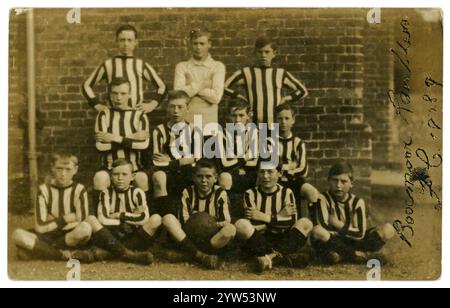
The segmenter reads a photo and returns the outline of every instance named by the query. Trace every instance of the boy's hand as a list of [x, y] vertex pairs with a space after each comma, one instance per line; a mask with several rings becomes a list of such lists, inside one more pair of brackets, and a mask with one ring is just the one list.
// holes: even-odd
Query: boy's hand
[[295, 204], [291, 203], [289, 204], [287, 204], [278, 214], [281, 216], [285, 217], [289, 217], [293, 216], [297, 214], [297, 210], [295, 206]]
[[69, 214], [63, 217], [63, 218], [66, 223], [67, 224], [71, 223], [76, 222], [77, 218], [76, 219], [76, 214], [72, 213], [73, 214]]
[[157, 153], [153, 155], [153, 160], [159, 163], [167, 163], [171, 161], [171, 160], [169, 156], [164, 154]]
[[337, 216], [336, 212], [334, 208], [331, 208], [330, 212], [329, 223], [330, 225], [339, 231], [343, 229], [345, 225], [343, 222], [339, 221], [338, 217]]
[[250, 220], [259, 221], [267, 223], [270, 223], [270, 217], [264, 213], [254, 208], [247, 208], [245, 211], [245, 217]]
[[105, 111], [109, 109], [106, 105], [102, 104], [96, 104], [94, 108], [99, 112]]
[[292, 101], [292, 96], [286, 96], [282, 98], [280, 102], [280, 105], [287, 103]]
[[122, 143], [123, 139], [122, 137], [116, 136], [112, 134], [103, 132], [99, 132], [97, 133], [96, 134], [96, 140], [97, 142], [108, 143], [116, 142], [117, 143]]
[[129, 138], [134, 140], [141, 141], [146, 141], [146, 139], [150, 137], [149, 133], [146, 131], [139, 131], [131, 135], [130, 136]]
[[159, 105], [157, 101], [155, 100], [150, 101], [152, 102], [146, 103], [142, 103], [136, 106], [137, 110], [142, 112], [146, 114], [153, 112], [158, 106]]

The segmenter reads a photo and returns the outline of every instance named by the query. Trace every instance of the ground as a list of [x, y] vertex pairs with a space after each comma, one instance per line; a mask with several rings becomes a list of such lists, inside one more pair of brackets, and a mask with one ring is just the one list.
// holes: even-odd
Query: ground
[[[305, 269], [278, 268], [263, 274], [257, 274], [252, 271], [250, 264], [243, 262], [227, 262], [221, 270], [211, 271], [186, 263], [169, 263], [158, 259], [154, 265], [146, 267], [116, 262], [100, 263], [81, 266], [81, 280], [88, 280], [365, 280], [369, 269], [364, 265], [341, 265], [330, 267], [318, 265], [312, 265]], [[441, 268], [441, 213], [433, 209], [433, 207], [424, 203], [419, 205], [415, 209], [414, 217], [416, 222], [412, 249], [397, 237], [384, 248], [389, 256], [390, 263], [381, 270], [382, 280], [434, 280], [440, 278]], [[9, 265], [8, 269], [10, 280], [65, 280], [69, 270], [64, 262], [22, 261], [17, 260], [14, 246], [9, 239], [8, 247]], [[391, 198], [374, 200], [371, 209], [373, 221], [378, 222], [384, 220], [392, 222], [397, 219], [404, 219], [401, 203], [393, 202]], [[9, 235], [16, 227], [30, 227], [34, 224], [32, 217], [12, 215], [9, 218]]]

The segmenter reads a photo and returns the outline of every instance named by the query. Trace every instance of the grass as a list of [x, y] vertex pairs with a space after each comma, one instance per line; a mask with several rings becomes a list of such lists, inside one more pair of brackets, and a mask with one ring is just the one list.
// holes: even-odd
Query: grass
[[[205, 270], [196, 265], [184, 262], [178, 263], [170, 263], [164, 260], [156, 260], [154, 265], [146, 267], [118, 262], [98, 263], [81, 266], [81, 280], [231, 280], [365, 280], [369, 269], [363, 265], [355, 265], [343, 264], [330, 267], [314, 264], [305, 269], [277, 268], [263, 274], [253, 273], [251, 263], [240, 261], [226, 262], [221, 270]], [[382, 268], [382, 280], [435, 280], [439, 278], [441, 273], [441, 213], [433, 209], [430, 205], [422, 204], [417, 206], [414, 216], [416, 223], [412, 249], [397, 237], [386, 245], [385, 249], [389, 257], [390, 263]], [[69, 270], [64, 262], [26, 261], [17, 260], [14, 246], [9, 239], [8, 246], [8, 269], [10, 280], [65, 280]], [[401, 205], [391, 199], [375, 200], [372, 207], [373, 221], [379, 221], [392, 222], [403, 217]], [[16, 227], [33, 227], [33, 218], [28, 216], [9, 215], [9, 236]]]

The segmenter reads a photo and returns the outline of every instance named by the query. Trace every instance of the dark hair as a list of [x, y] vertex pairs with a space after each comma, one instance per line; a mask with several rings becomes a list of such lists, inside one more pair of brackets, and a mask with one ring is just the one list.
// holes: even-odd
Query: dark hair
[[209, 39], [208, 40], [210, 39], [211, 35], [211, 33], [205, 28], [195, 28], [190, 31], [190, 39], [191, 41], [200, 37], [205, 36]]
[[286, 103], [281, 105], [280, 105], [275, 108], [275, 115], [277, 115], [283, 111], [289, 111], [291, 112], [293, 117], [295, 118], [296, 114], [296, 111], [292, 105], [293, 104]]
[[230, 102], [229, 109], [230, 111], [234, 109], [236, 109], [240, 110], [245, 109], [248, 114], [251, 110], [251, 105], [246, 101], [240, 98], [236, 98]]
[[77, 156], [74, 155], [74, 154], [67, 152], [57, 152], [51, 155], [51, 165], [53, 166], [56, 162], [61, 160], [64, 161], [68, 161], [72, 162], [75, 166], [78, 166], [79, 162]]
[[201, 158], [196, 164], [194, 170], [194, 174], [198, 172], [200, 169], [205, 168], [211, 169], [217, 172], [218, 170], [216, 163], [212, 160], [204, 158]]
[[131, 169], [131, 171], [133, 171], [133, 167], [132, 163], [128, 160], [124, 158], [119, 158], [121, 159], [117, 159], [112, 163], [112, 167], [114, 170], [114, 168], [122, 166], [129, 165]]
[[329, 179], [334, 176], [338, 176], [344, 174], [348, 174], [351, 181], [355, 180], [354, 179], [354, 171], [352, 165], [346, 161], [342, 161], [335, 164], [330, 168], [329, 175]]
[[[262, 169], [263, 163], [267, 165], [267, 164], [272, 163], [270, 159], [262, 158], [261, 157], [258, 161], [257, 166], [257, 170], [261, 170]], [[270, 169], [275, 169], [280, 172], [281, 172], [283, 168], [283, 164], [282, 160], [279, 160], [278, 165], [275, 167], [274, 167]]]
[[128, 84], [131, 92], [131, 86], [130, 81], [126, 79], [121, 77], [116, 77], [118, 78], [114, 78], [109, 85], [109, 91], [111, 92], [112, 87], [117, 86], [123, 85], [124, 84]]
[[116, 38], [117, 40], [121, 32], [126, 31], [130, 31], [134, 32], [136, 40], [138, 37], [138, 33], [135, 27], [131, 25], [127, 24], [128, 25], [123, 25], [118, 28], [116, 32]]
[[170, 92], [169, 90], [168, 97], [169, 101], [175, 100], [178, 99], [184, 99], [189, 100], [190, 98], [188, 94], [185, 91], [181, 90], [171, 90]]
[[257, 50], [263, 48], [268, 45], [270, 45], [274, 51], [277, 50], [277, 44], [271, 39], [267, 37], [260, 37], [256, 39], [255, 45], [255, 49]]

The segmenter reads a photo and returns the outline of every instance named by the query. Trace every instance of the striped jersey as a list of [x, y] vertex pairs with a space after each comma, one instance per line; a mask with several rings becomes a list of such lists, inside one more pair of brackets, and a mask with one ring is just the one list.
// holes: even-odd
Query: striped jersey
[[147, 149], [149, 146], [149, 137], [144, 141], [137, 141], [132, 138], [132, 134], [142, 131], [148, 132], [149, 128], [149, 124], [147, 116], [140, 111], [132, 110], [118, 110], [110, 109], [105, 111], [100, 112], [97, 117], [95, 127], [95, 133], [104, 132], [123, 137], [123, 141], [121, 144], [96, 142], [96, 146], [97, 150], [103, 153], [103, 167], [108, 170], [112, 170], [112, 164], [116, 159], [123, 158], [127, 159], [132, 163], [134, 172], [143, 168], [141, 161], [141, 151]]
[[236, 169], [245, 168], [256, 168], [259, 156], [259, 139], [258, 128], [252, 125], [248, 125], [244, 129], [243, 125], [241, 130], [225, 130], [222, 140], [220, 151], [220, 160], [222, 171], [230, 172]]
[[173, 130], [168, 123], [160, 125], [153, 130], [152, 139], [153, 154], [169, 155], [171, 162], [163, 163], [153, 161], [153, 165], [160, 168], [177, 168], [178, 166], [177, 162], [181, 159], [184, 158], [192, 157], [194, 146], [193, 128], [186, 122], [177, 124], [177, 129]]
[[[258, 187], [247, 191], [244, 196], [244, 208], [253, 208], [271, 216], [271, 222], [268, 226], [270, 231], [274, 233], [281, 233], [290, 229], [297, 222], [297, 215], [291, 216], [284, 216], [279, 213], [287, 206], [292, 204], [295, 208], [296, 201], [293, 192], [289, 189], [277, 184], [277, 190], [273, 193], [268, 194], [264, 192]], [[252, 221], [252, 225], [264, 225], [264, 222], [256, 221]]]
[[[85, 188], [82, 184], [74, 183], [67, 187], [61, 188], [51, 184], [44, 184], [39, 187], [37, 198], [35, 220], [35, 230], [39, 233], [46, 233], [62, 229], [66, 231], [75, 228], [77, 224], [85, 220], [89, 214], [89, 205], [87, 192]], [[70, 214], [75, 214], [77, 223], [66, 224], [63, 217]]]
[[232, 75], [225, 83], [225, 95], [235, 97], [239, 94], [231, 89], [235, 86], [244, 86], [247, 100], [253, 108], [254, 118], [256, 123], [266, 123], [270, 125], [274, 123], [275, 113], [275, 108], [280, 104], [283, 94], [282, 92], [283, 88], [289, 89], [292, 100], [295, 102], [307, 96], [307, 90], [305, 86], [284, 69], [272, 67], [245, 67]]
[[364, 201], [351, 193], [345, 202], [336, 202], [330, 193], [326, 192], [321, 195], [319, 203], [313, 206], [313, 221], [315, 225], [320, 225], [329, 231], [334, 232], [338, 231], [328, 224], [332, 208], [335, 210], [338, 220], [345, 224], [344, 228], [339, 233], [349, 238], [358, 240], [364, 238], [367, 230], [367, 221], [365, 203]]
[[139, 188], [131, 187], [125, 191], [116, 191], [112, 186], [106, 190], [101, 192], [97, 211], [97, 215], [100, 223], [105, 226], [119, 226], [123, 222], [131, 225], [140, 226], [144, 225], [149, 220], [149, 211], [144, 191]]
[[183, 224], [187, 222], [192, 214], [200, 212], [205, 212], [212, 216], [216, 218], [218, 222], [225, 222], [223, 221], [231, 222], [231, 218], [229, 210], [229, 200], [226, 191], [219, 186], [214, 186], [214, 187], [209, 195], [203, 198], [200, 195], [198, 191], [194, 186], [190, 186], [183, 191], [181, 200], [182, 208], [182, 216]]
[[122, 56], [117, 56], [107, 60], [97, 67], [93, 73], [89, 77], [82, 85], [82, 93], [92, 107], [100, 103], [99, 100], [94, 91], [94, 87], [102, 81], [106, 81], [107, 85], [109, 86], [114, 78], [125, 78], [130, 82], [131, 88], [131, 95], [129, 103], [129, 107], [133, 108], [144, 101], [144, 81], [150, 82], [157, 90], [156, 92], [155, 99], [159, 102], [161, 102], [167, 92], [167, 87], [162, 79], [158, 75], [152, 66], [140, 59], [134, 57]]
[[306, 157], [306, 147], [304, 142], [298, 137], [292, 135], [288, 138], [279, 137], [278, 152], [280, 160], [283, 164], [283, 171], [291, 171], [294, 177], [306, 178], [308, 174], [308, 165]]

